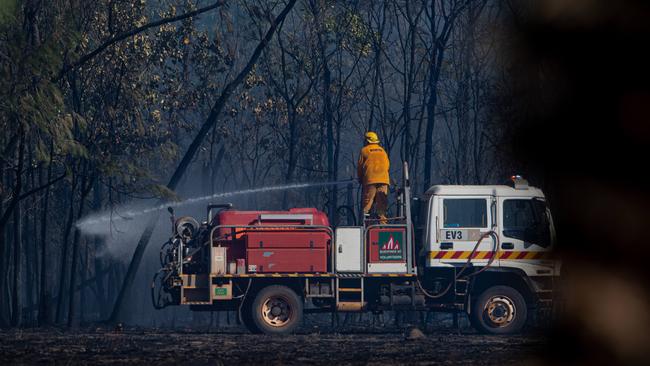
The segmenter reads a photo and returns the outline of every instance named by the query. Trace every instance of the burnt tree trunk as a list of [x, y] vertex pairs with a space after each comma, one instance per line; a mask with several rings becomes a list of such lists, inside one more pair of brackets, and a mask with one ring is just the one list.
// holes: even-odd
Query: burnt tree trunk
[[21, 309], [22, 305], [20, 300], [21, 294], [21, 287], [20, 283], [21, 277], [21, 261], [22, 239], [22, 234], [21, 225], [22, 221], [21, 206], [20, 202], [14, 207], [13, 222], [13, 240], [14, 244], [13, 249], [13, 269], [12, 292], [12, 327], [18, 327], [21, 325], [22, 313]]
[[[47, 248], [48, 244], [47, 235], [47, 229], [50, 192], [50, 186], [48, 185], [45, 189], [41, 215], [40, 232], [41, 250], [40, 257], [41, 264], [40, 273], [40, 291], [39, 300], [38, 323], [40, 325], [48, 324], [50, 321], [50, 306], [49, 302], [51, 294], [47, 281], [49, 267], [48, 266]], [[51, 181], [52, 175], [52, 164], [53, 148], [53, 141], [50, 146], [50, 151], [49, 162], [47, 170], [47, 182]]]
[[[433, 138], [435, 130], [436, 121], [435, 116], [438, 103], [438, 98], [437, 91], [441, 73], [442, 64], [444, 59], [446, 47], [457, 17], [464, 7], [462, 3], [453, 7], [450, 12], [449, 16], [437, 16], [436, 5], [436, 1], [432, 0], [428, 14], [430, 31], [432, 38], [428, 73], [429, 93], [427, 101], [427, 117], [425, 141], [424, 172], [423, 190], [427, 190], [431, 184], [433, 157]], [[437, 19], [443, 22], [442, 27], [438, 29]]]
[[[323, 117], [325, 121], [327, 130], [327, 157], [328, 179], [331, 183], [336, 180], [337, 172], [337, 166], [335, 159], [334, 144], [335, 138], [334, 133], [334, 123], [332, 110], [331, 91], [331, 72], [329, 67], [326, 46], [320, 33], [318, 36], [323, 69], [323, 94], [324, 98], [323, 105]], [[332, 186], [329, 193], [329, 218], [331, 222], [337, 223], [337, 186]]]
[[[97, 255], [103, 248], [103, 240], [100, 236], [96, 236], [93, 240], [94, 249], [95, 257], [94, 255], [95, 291], [95, 302], [98, 306], [98, 311], [100, 315], [101, 319], [105, 319], [109, 314], [110, 308], [108, 305], [109, 301], [105, 286], [104, 285], [106, 276], [100, 276], [97, 274], [106, 272], [110, 269], [102, 258]], [[102, 186], [99, 181], [100, 180], [96, 178], [93, 190], [93, 210], [98, 211], [102, 209], [102, 197], [103, 193]]]
[[20, 325], [22, 316], [21, 312], [20, 291], [20, 279], [22, 238], [21, 231], [21, 207], [19, 197], [22, 186], [22, 178], [24, 162], [25, 144], [25, 137], [23, 133], [20, 138], [16, 176], [16, 184], [15, 195], [12, 200], [13, 204], [12, 210], [13, 210], [14, 237], [13, 268], [14, 269], [13, 276], [12, 307], [12, 326], [16, 327]]
[[[70, 327], [72, 326], [75, 309], [75, 285], [77, 277], [77, 267], [79, 252], [80, 231], [75, 228], [72, 249], [72, 259], [70, 275], [70, 281], [69, 288], [70, 286], [68, 305], [68, 317], [67, 326]], [[86, 199], [93, 185], [94, 177], [90, 178], [89, 182], [86, 174], [84, 174], [81, 181], [81, 192], [78, 212], [77, 213], [77, 220], [82, 217], [84, 212]], [[87, 174], [88, 169], [85, 169]]]
[[[34, 299], [34, 293], [38, 288], [36, 280], [38, 274], [37, 257], [37, 242], [35, 226], [35, 218], [32, 214], [25, 212], [22, 225], [22, 233], [25, 262], [25, 280], [24, 284], [25, 302], [29, 308], [24, 316], [26, 325], [30, 326], [34, 325], [33, 309]], [[28, 171], [28, 180], [31, 187], [36, 187], [34, 170], [33, 168]], [[29, 200], [28, 207], [35, 207], [35, 197], [33, 194]], [[32, 163], [32, 149], [30, 149], [28, 155], [27, 161]]]
[[68, 261], [68, 241], [73, 222], [74, 214], [74, 195], [76, 187], [76, 175], [73, 173], [73, 182], [70, 188], [70, 197], [69, 195], [70, 202], [68, 208], [68, 213], [62, 243], [61, 241], [62, 249], [59, 278], [59, 282], [55, 320], [58, 323], [62, 321], [64, 310], [63, 312], [64, 303], [67, 273]]
[[[323, 109], [322, 113], [326, 128], [325, 135], [326, 148], [327, 170], [327, 177], [329, 181], [334, 181], [337, 174], [336, 169], [334, 145], [335, 140], [334, 131], [334, 118], [332, 108], [332, 79], [331, 70], [329, 66], [329, 58], [327, 52], [327, 31], [322, 21], [318, 27], [317, 36], [319, 56], [322, 67], [322, 81]], [[337, 205], [337, 186], [332, 186], [328, 193], [328, 210], [330, 222], [336, 223], [337, 219], [337, 215], [336, 211]], [[313, 14], [316, 19], [321, 19], [321, 4], [313, 1], [311, 4]]]
[[7, 310], [8, 305], [7, 302], [9, 297], [6, 293], [5, 259], [7, 256], [5, 253], [6, 248], [5, 243], [5, 234], [4, 230], [0, 232], [0, 298], [3, 298], [0, 302], [0, 328], [7, 327], [10, 323], [7, 317], [8, 311]]

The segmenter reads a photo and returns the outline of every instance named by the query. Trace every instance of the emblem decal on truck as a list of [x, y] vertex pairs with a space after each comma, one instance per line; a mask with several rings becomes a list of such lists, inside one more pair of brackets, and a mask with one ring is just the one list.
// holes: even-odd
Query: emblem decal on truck
[[379, 232], [379, 260], [402, 260], [404, 259], [402, 243], [403, 243], [403, 233], [398, 231], [399, 232]]

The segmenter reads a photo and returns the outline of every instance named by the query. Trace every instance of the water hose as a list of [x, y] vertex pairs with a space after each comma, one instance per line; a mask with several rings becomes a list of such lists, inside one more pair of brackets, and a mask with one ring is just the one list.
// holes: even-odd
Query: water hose
[[242, 317], [242, 313], [241, 311], [247, 295], [251, 286], [252, 280], [252, 278], [249, 278], [248, 284], [246, 290], [242, 296], [241, 297], [240, 295], [241, 299], [238, 309], [238, 316], [241, 323], [244, 323]]
[[485, 233], [479, 238], [474, 247], [467, 260], [461, 268], [456, 274], [453, 281], [449, 282], [449, 285], [441, 292], [437, 294], [431, 294], [425, 290], [418, 277], [416, 281], [418, 286], [424, 295], [430, 298], [434, 299], [443, 297], [448, 293], [452, 286], [461, 276], [466, 269], [470, 266], [474, 256], [479, 246], [484, 239], [490, 236], [494, 236], [494, 239], [490, 257], [486, 265], [477, 271], [469, 274], [464, 277], [466, 279], [477, 275], [486, 270], [493, 262], [497, 257], [496, 253], [499, 247], [499, 235], [494, 231], [492, 230]]
[[165, 302], [161, 302], [162, 287], [162, 283], [169, 277], [169, 272], [161, 281], [161, 288], [158, 292], [158, 296], [156, 298], [155, 294], [156, 284], [156, 279], [167, 269], [162, 267], [159, 271], [154, 274], [151, 285], [151, 295], [152, 303], [155, 309], [159, 310], [167, 307], [170, 303], [166, 301]]

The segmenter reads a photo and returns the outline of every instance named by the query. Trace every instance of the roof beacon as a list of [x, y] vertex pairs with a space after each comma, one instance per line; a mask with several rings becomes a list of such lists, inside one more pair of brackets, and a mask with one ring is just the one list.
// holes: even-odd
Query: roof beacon
[[511, 176], [511, 179], [513, 186], [514, 189], [528, 189], [529, 185], [527, 180], [525, 179], [520, 175], [515, 175]]

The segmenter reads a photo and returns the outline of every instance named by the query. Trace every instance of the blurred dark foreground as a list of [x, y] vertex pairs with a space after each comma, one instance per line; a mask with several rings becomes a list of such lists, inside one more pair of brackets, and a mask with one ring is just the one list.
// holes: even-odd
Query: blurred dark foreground
[[650, 359], [650, 276], [648, 234], [650, 226], [650, 175], [647, 171], [650, 146], [650, 53], [646, 52], [650, 41], [650, 3], [646, 1], [555, 0], [536, 2], [512, 2], [513, 20], [512, 29], [519, 39], [512, 49], [514, 109], [501, 117], [517, 130], [513, 137], [513, 156], [545, 177], [545, 190], [551, 198], [562, 256], [567, 298], [565, 316], [549, 336], [550, 343], [546, 359], [547, 363], [584, 364], [647, 364]]

